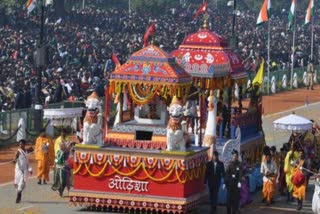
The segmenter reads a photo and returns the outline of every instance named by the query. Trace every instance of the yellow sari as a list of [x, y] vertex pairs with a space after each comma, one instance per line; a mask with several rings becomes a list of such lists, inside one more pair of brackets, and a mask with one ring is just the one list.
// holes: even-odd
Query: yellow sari
[[289, 193], [293, 191], [292, 174], [293, 176], [292, 172], [293, 168], [291, 164], [291, 161], [297, 161], [299, 157], [299, 153], [298, 152], [294, 152], [292, 155], [292, 151], [289, 151], [286, 156], [284, 166], [284, 171], [286, 174], [286, 182]]

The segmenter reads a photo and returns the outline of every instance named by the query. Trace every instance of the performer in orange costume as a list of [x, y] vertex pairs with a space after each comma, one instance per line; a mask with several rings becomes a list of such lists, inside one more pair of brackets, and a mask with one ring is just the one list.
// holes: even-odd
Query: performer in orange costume
[[302, 208], [303, 200], [305, 199], [306, 191], [306, 185], [307, 181], [306, 176], [304, 173], [304, 169], [308, 168], [307, 167], [307, 164], [305, 160], [305, 156], [304, 152], [300, 152], [300, 156], [298, 162], [298, 163], [294, 169], [293, 170], [293, 184], [294, 182], [293, 191], [293, 197], [298, 199], [298, 205], [297, 210], [301, 210]]
[[54, 160], [55, 156], [54, 151], [54, 144], [52, 140], [48, 135], [47, 137], [44, 130], [42, 130], [39, 137], [36, 139], [35, 150], [35, 158], [37, 161], [37, 170], [38, 184], [40, 185], [43, 180], [43, 184], [46, 184], [46, 181], [49, 181], [49, 176], [50, 166], [54, 166]]
[[273, 199], [275, 194], [276, 186], [275, 187], [276, 179], [276, 178], [278, 170], [277, 166], [275, 162], [271, 157], [271, 156], [270, 152], [266, 152], [265, 155], [265, 160], [261, 165], [261, 173], [263, 176], [263, 188], [262, 192], [263, 198], [263, 202], [267, 201], [267, 205], [270, 205], [272, 202], [273, 204]]

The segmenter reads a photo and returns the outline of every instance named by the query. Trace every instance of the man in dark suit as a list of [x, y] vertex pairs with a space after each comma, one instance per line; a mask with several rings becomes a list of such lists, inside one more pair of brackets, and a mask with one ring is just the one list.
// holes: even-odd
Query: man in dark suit
[[225, 173], [224, 164], [219, 159], [219, 155], [217, 151], [214, 151], [212, 158], [212, 160], [207, 163], [206, 178], [206, 183], [208, 183], [210, 197], [211, 207], [211, 213], [214, 213], [216, 209], [218, 197], [219, 188], [221, 183], [221, 179], [224, 177]]
[[225, 179], [225, 183], [227, 190], [227, 205], [226, 203], [227, 209], [227, 214], [235, 214], [238, 212], [239, 208], [240, 196], [240, 192], [242, 176], [242, 169], [240, 161], [238, 160], [239, 156], [238, 151], [233, 149], [232, 154], [232, 161], [230, 162], [228, 167], [226, 171]]

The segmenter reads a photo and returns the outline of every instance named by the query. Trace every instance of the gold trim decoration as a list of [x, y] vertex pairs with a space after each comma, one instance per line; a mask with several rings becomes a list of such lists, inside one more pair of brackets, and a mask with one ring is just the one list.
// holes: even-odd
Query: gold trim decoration
[[[110, 80], [109, 93], [114, 94], [122, 93], [127, 87], [132, 100], [135, 104], [139, 105], [143, 105], [148, 103], [152, 100], [155, 95], [157, 95], [166, 99], [170, 97], [176, 96], [181, 97], [189, 93], [190, 88], [192, 83], [192, 81], [184, 83], [171, 83], [155, 82], [145, 81], [141, 85], [141, 81], [131, 80]], [[145, 93], [139, 93], [139, 92], [142, 86], [147, 87], [149, 92], [145, 91]]]
[[[99, 170], [94, 164], [84, 163], [75, 163], [75, 169], [73, 174], [77, 175], [84, 176], [88, 174], [93, 177], [108, 177], [116, 173], [122, 176], [132, 176], [139, 180], [144, 180], [149, 179], [155, 182], [162, 182], [173, 183], [178, 181], [180, 183], [185, 183], [185, 182], [197, 179], [204, 178], [206, 166], [205, 162], [200, 163], [200, 159], [198, 166], [191, 168], [187, 169], [184, 163], [180, 160], [165, 159], [160, 161], [161, 165], [161, 168], [157, 167], [157, 164], [152, 164], [154, 167], [150, 169], [150, 165], [146, 166], [145, 162], [141, 161], [134, 167], [128, 166], [130, 167], [121, 166], [117, 167], [112, 164], [106, 161], [102, 168], [100, 165]], [[143, 170], [144, 176], [135, 176], [139, 170]], [[159, 177], [153, 176], [156, 171], [160, 172], [161, 176]], [[175, 175], [174, 179], [171, 175]], [[108, 173], [105, 172], [108, 171]]]

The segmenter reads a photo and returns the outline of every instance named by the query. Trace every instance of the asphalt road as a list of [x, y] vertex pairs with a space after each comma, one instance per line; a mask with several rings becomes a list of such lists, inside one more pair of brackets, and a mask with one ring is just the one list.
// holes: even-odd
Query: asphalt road
[[[43, 185], [38, 185], [36, 179], [33, 178], [28, 180], [27, 187], [23, 193], [21, 204], [15, 204], [15, 191], [12, 184], [4, 184], [0, 186], [0, 208], [0, 214], [17, 214], [21, 213], [36, 214], [47, 214], [84, 213], [88, 214], [97, 212], [88, 211], [80, 207], [74, 207], [69, 205], [68, 201], [67, 192], [65, 192], [66, 197], [62, 198], [55, 192], [51, 191], [51, 184]], [[259, 211], [259, 214], [278, 213], [276, 214], [303, 213], [311, 213], [311, 204], [313, 192], [313, 182], [310, 183], [308, 190], [307, 198], [302, 211], [298, 212], [295, 209], [297, 205], [296, 203], [287, 203], [285, 197], [277, 195], [275, 199], [276, 203], [268, 207], [261, 203], [261, 191], [258, 191], [252, 195], [253, 201], [252, 203], [241, 209], [241, 213], [248, 214], [255, 214]], [[209, 205], [205, 204], [198, 208], [197, 213], [202, 214], [209, 213]], [[223, 206], [219, 206], [217, 214], [222, 214], [226, 213], [226, 208]]]

